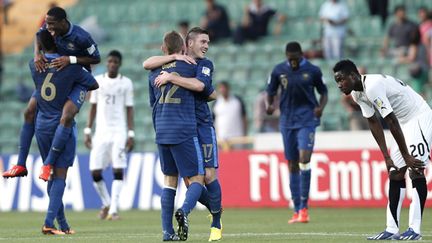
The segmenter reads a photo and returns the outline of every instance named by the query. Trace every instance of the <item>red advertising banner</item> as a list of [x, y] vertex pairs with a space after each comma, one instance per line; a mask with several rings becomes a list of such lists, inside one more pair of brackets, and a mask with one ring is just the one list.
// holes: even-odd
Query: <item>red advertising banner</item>
[[[385, 207], [387, 203], [388, 179], [385, 163], [380, 152], [376, 150], [328, 150], [324, 151], [315, 151], [311, 159], [311, 167], [312, 171], [310, 193], [310, 205], [328, 207]], [[228, 207], [287, 207], [291, 202], [290, 197], [288, 165], [282, 152], [233, 151], [219, 153], [220, 162], [219, 175], [223, 191], [223, 206]], [[426, 172], [429, 192], [426, 206], [432, 206], [432, 190], [431, 175], [429, 168]], [[407, 175], [407, 197], [405, 201], [405, 207], [409, 204], [411, 196], [411, 181]]]

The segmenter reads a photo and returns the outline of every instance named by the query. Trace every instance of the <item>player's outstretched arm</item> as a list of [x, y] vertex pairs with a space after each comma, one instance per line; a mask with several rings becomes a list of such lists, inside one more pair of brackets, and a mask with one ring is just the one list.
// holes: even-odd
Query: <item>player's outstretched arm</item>
[[60, 70], [67, 66], [71, 64], [79, 64], [85, 66], [91, 65], [94, 64], [98, 64], [100, 61], [100, 57], [93, 57], [83, 56], [79, 57], [71, 56], [62, 56], [53, 60], [51, 63], [58, 70]]
[[143, 62], [143, 65], [144, 69], [148, 70], [152, 70], [156, 68], [160, 67], [165, 64], [173, 61], [180, 60], [190, 64], [196, 64], [196, 62], [193, 58], [186, 55], [178, 54], [171, 54], [173, 55], [158, 56], [154, 56], [150, 57]]
[[159, 87], [169, 82], [189, 90], [199, 92], [203, 91], [205, 86], [204, 83], [195, 78], [184, 78], [184, 77], [163, 71], [162, 71], [160, 75], [156, 78], [155, 83], [155, 87]]

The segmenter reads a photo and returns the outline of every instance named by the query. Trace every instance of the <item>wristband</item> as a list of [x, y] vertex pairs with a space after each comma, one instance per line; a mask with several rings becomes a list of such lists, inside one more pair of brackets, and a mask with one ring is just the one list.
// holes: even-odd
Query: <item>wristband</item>
[[128, 138], [134, 138], [135, 136], [135, 132], [132, 130], [128, 130], [128, 134], [127, 132]]
[[77, 62], [77, 57], [75, 56], [69, 56], [70, 64], [76, 64]]
[[85, 127], [83, 131], [85, 135], [91, 135], [91, 133], [92, 131], [90, 127], [86, 127], [86, 129]]

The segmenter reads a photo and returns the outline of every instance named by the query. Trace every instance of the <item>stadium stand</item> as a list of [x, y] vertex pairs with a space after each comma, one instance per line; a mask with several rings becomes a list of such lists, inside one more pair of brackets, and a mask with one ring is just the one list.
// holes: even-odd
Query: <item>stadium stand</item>
[[[104, 58], [109, 50], [117, 49], [123, 53], [124, 58], [122, 71], [133, 80], [136, 91], [135, 98], [136, 106], [135, 123], [137, 139], [136, 151], [150, 151], [155, 150], [151, 113], [148, 103], [147, 71], [142, 68], [142, 62], [146, 57], [160, 53], [159, 47], [163, 33], [176, 28], [177, 22], [186, 18], [193, 26], [198, 25], [205, 6], [203, 0], [160, 0], [156, 1], [146, 0], [82, 0], [67, 9], [71, 22], [78, 23], [88, 16], [96, 16], [100, 25], [109, 34], [108, 41], [99, 44], [101, 54]], [[229, 39], [210, 46], [208, 56], [214, 61], [215, 71], [214, 82], [225, 80], [231, 83], [233, 92], [237, 94], [242, 94], [247, 106], [248, 120], [252, 122], [254, 100], [259, 91], [263, 89], [273, 66], [284, 59], [284, 47], [287, 41], [297, 40], [301, 42], [305, 50], [312, 48], [312, 40], [319, 39], [321, 26], [317, 14], [323, 0], [300, 1], [296, 0], [267, 0], [267, 2], [289, 17], [281, 36], [268, 36], [256, 42], [238, 46], [233, 45]], [[395, 66], [391, 61], [383, 59], [379, 56], [384, 31], [378, 18], [369, 16], [366, 1], [346, 0], [352, 14], [349, 23], [351, 34], [348, 38], [345, 53], [360, 64], [366, 67], [370, 73], [379, 72], [392, 74], [409, 82], [409, 76], [407, 68], [403, 66]], [[0, 153], [16, 152], [24, 104], [19, 102], [15, 93], [15, 85], [21, 81], [32, 87], [31, 78], [27, 69], [27, 62], [33, 57], [32, 48], [29, 44], [26, 49], [18, 53], [5, 55], [3, 65], [4, 70], [0, 93], [0, 106], [2, 111], [0, 119]], [[315, 59], [311, 61], [320, 66], [329, 88], [329, 102], [323, 116], [319, 130], [348, 130], [347, 115], [341, 105], [339, 92], [332, 77], [331, 68], [333, 64], [320, 59]], [[251, 1], [245, 0], [217, 0], [226, 6], [232, 22], [236, 23], [240, 21], [244, 6]], [[427, 0], [391, 0], [389, 10], [399, 3], [405, 3], [410, 16], [415, 16], [416, 10], [421, 4], [432, 8], [432, 2]], [[84, 127], [89, 106], [85, 105], [76, 120], [80, 129], [78, 152], [86, 151], [83, 142], [82, 128]], [[103, 73], [104, 68], [103, 63], [95, 69], [94, 74]], [[431, 100], [432, 91], [426, 91], [428, 101]], [[36, 147], [33, 143], [31, 151], [36, 151]], [[249, 135], [256, 131], [250, 130]]]

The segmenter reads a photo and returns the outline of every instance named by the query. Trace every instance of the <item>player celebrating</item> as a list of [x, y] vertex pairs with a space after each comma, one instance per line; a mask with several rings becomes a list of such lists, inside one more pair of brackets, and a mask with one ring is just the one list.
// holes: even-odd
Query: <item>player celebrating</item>
[[[360, 75], [355, 64], [349, 60], [342, 60], [333, 67], [334, 77], [339, 89], [346, 95], [351, 94], [355, 102], [360, 105], [363, 116], [368, 119], [370, 129], [384, 157], [389, 175], [389, 202], [387, 208], [387, 226], [384, 232], [367, 238], [369, 240], [388, 240], [392, 239], [409, 240], [420, 240], [422, 215], [427, 195], [427, 186], [424, 174], [424, 167], [429, 160], [430, 152], [430, 144], [432, 140], [432, 111], [423, 98], [414, 91], [402, 81], [391, 76], [379, 74], [372, 74]], [[406, 189], [405, 175], [407, 168], [412, 181], [413, 191], [409, 214], [409, 226], [408, 230], [399, 235], [399, 226], [400, 212]], [[375, 109], [383, 117], [397, 143], [390, 147], [390, 155], [387, 148], [382, 126], [379, 120], [375, 115]]]
[[[122, 56], [120, 52], [113, 50], [108, 54], [107, 65], [108, 72], [97, 76], [96, 79], [100, 85], [99, 89], [91, 93], [90, 102], [92, 105], [90, 110], [86, 128], [84, 129], [85, 139], [85, 145], [91, 150], [90, 157], [90, 169], [94, 181], [93, 185], [101, 199], [103, 206], [99, 215], [101, 219], [118, 220], [118, 203], [124, 176], [123, 174], [126, 166], [126, 151], [129, 152], [133, 149], [134, 143], [133, 108], [133, 85], [130, 79], [120, 74], [119, 70], [122, 60]], [[107, 188], [102, 176], [102, 171], [110, 162], [112, 163], [114, 178], [111, 189], [111, 200], [108, 193]], [[96, 130], [92, 144], [91, 137], [91, 129], [96, 115]]]
[[[46, 29], [54, 35], [58, 53], [62, 55], [52, 61], [51, 66], [60, 70], [70, 64], [80, 64], [90, 71], [90, 64], [96, 64], [100, 62], [100, 56], [96, 45], [88, 33], [78, 26], [74, 25], [67, 20], [67, 16], [65, 10], [59, 7], [54, 7], [47, 12], [46, 19], [46, 26], [42, 28], [38, 33], [35, 40], [35, 56], [34, 61], [36, 70], [44, 73], [47, 60], [41, 52], [37, 38], [40, 32]], [[74, 117], [79, 111], [72, 101], [67, 101], [63, 110], [62, 118], [55, 134], [52, 147], [45, 161], [41, 171], [40, 178], [46, 181], [50, 178], [51, 168], [50, 164], [54, 163], [65, 146], [66, 142], [72, 131], [72, 125]], [[36, 98], [32, 97], [25, 112], [25, 121], [21, 130], [18, 163], [2, 174], [6, 178], [13, 177], [27, 176], [26, 161], [34, 132], [34, 120], [37, 105]], [[79, 97], [81, 87], [75, 87], [71, 92], [71, 97]]]
[[[188, 234], [188, 215], [195, 206], [203, 191], [204, 177], [204, 171], [202, 158], [197, 135], [195, 111], [195, 99], [192, 92], [188, 90], [171, 83], [164, 85], [159, 88], [155, 87], [155, 81], [160, 70], [165, 72], [176, 73], [183, 77], [194, 77], [196, 70], [195, 66], [182, 61], [175, 61], [164, 65], [160, 68], [152, 71], [149, 76], [150, 92], [150, 104], [153, 105], [153, 118], [161, 165], [161, 169], [165, 176], [164, 184], [165, 184], [161, 197], [163, 240], [178, 240], [179, 236], [181, 240], [187, 240]], [[178, 236], [174, 232], [172, 224], [172, 216], [174, 209], [174, 200], [176, 191], [178, 172], [183, 178], [187, 178], [190, 184], [186, 192], [186, 197], [182, 207], [177, 210], [175, 214], [178, 225]], [[182, 38], [179, 33], [173, 31], [165, 34], [162, 49], [165, 54], [181, 53], [184, 43]]]
[[[271, 115], [275, 110], [273, 101], [280, 85], [282, 90], [280, 102], [280, 109], [281, 113], [280, 124], [280, 129], [282, 134], [284, 146], [285, 156], [289, 163], [290, 179], [290, 187], [292, 198], [294, 205], [294, 216], [288, 221], [290, 224], [300, 222], [305, 223], [309, 222], [308, 206], [311, 172], [310, 163], [311, 155], [313, 151], [315, 132], [316, 127], [320, 124], [320, 118], [327, 102], [327, 88], [322, 79], [322, 74], [319, 68], [313, 65], [303, 57], [303, 55], [300, 44], [296, 42], [289, 42], [286, 46], [286, 54], [287, 60], [277, 65], [273, 70], [269, 79], [267, 90], [268, 97], [267, 113]], [[315, 87], [320, 95], [320, 100], [318, 104], [314, 91]]]
[[[187, 45], [187, 54], [192, 60], [197, 62], [198, 66], [195, 78], [182, 78], [171, 74], [164, 74], [158, 77], [156, 83], [158, 87], [169, 82], [174, 84], [199, 93], [195, 93], [196, 115], [197, 121], [198, 137], [201, 146], [204, 159], [205, 171], [205, 178], [206, 190], [204, 189], [199, 201], [204, 205], [208, 207], [212, 215], [211, 231], [209, 241], [221, 240], [222, 236], [221, 213], [221, 188], [215, 171], [218, 167], [216, 138], [213, 126], [213, 119], [207, 103], [208, 101], [216, 98], [216, 94], [212, 85], [213, 64], [209, 59], [205, 58], [205, 54], [208, 50], [209, 40], [208, 32], [196, 26], [189, 31], [186, 39]], [[145, 68], [150, 69], [160, 66], [175, 59], [185, 59], [186, 61], [193, 62], [185, 56], [159, 56], [147, 59], [143, 64]], [[204, 90], [200, 92], [200, 82], [205, 84]]]
[[[80, 107], [84, 101], [87, 89], [90, 88], [98, 88], [97, 83], [90, 73], [84, 70], [78, 65], [72, 65], [59, 70], [49, 64], [44, 72], [38, 72], [35, 68], [35, 64], [31, 61], [30, 66], [31, 73], [36, 87], [34, 96], [38, 105], [38, 111], [35, 126], [35, 133], [42, 159], [46, 159], [52, 143], [53, 137], [62, 115], [62, 110], [64, 105], [68, 99], [75, 103], [76, 107]], [[66, 221], [62, 199], [65, 188], [65, 183], [68, 167], [72, 166], [75, 157], [76, 141], [76, 129], [75, 122], [72, 126], [73, 131], [66, 142], [69, 144], [60, 154], [58, 159], [54, 165], [53, 178], [48, 182], [47, 189], [49, 197], [49, 204], [47, 213], [42, 230], [42, 234], [73, 234], [74, 232], [70, 228]], [[49, 62], [59, 57], [56, 51], [56, 46], [53, 38], [47, 30], [42, 30], [38, 36], [41, 45], [46, 54], [45, 57]], [[79, 97], [69, 97], [71, 91], [75, 81], [84, 86]], [[56, 216], [61, 230], [57, 230], [54, 225], [54, 220]]]

